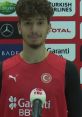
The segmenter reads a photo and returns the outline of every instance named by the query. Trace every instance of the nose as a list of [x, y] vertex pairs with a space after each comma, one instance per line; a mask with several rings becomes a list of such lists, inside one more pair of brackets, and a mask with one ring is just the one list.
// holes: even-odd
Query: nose
[[31, 32], [34, 33], [36, 33], [38, 30], [38, 26], [35, 24], [33, 24], [31, 28]]

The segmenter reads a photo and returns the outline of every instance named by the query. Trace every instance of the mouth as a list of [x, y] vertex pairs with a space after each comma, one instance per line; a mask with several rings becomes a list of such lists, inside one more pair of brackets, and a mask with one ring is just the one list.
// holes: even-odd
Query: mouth
[[39, 38], [37, 37], [39, 36], [31, 36], [31, 39], [35, 39], [34, 40]]
[[40, 38], [41, 37], [37, 35], [33, 35], [28, 37], [31, 38], [29, 39], [36, 40]]

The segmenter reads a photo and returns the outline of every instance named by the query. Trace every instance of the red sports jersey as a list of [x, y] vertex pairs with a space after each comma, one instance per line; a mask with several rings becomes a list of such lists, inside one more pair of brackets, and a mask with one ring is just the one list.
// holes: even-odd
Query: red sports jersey
[[21, 58], [19, 54], [14, 56], [13, 57], [8, 59], [3, 62], [3, 77], [2, 86], [2, 90], [0, 98], [0, 117], [31, 117], [32, 105], [29, 98], [30, 98], [30, 93], [33, 89], [38, 88], [39, 88], [43, 89], [46, 93], [46, 97], [47, 99], [42, 110], [42, 117], [67, 117], [67, 109], [65, 95], [65, 72], [66, 60], [54, 54], [50, 53], [46, 59], [38, 63], [30, 64], [25, 61]]

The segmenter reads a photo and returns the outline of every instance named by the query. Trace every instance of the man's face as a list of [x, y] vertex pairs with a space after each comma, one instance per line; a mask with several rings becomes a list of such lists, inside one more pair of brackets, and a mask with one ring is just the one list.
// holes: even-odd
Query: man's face
[[49, 25], [46, 17], [37, 16], [35, 17], [30, 17], [25, 20], [21, 20], [20, 24], [19, 22], [18, 25], [19, 32], [21, 32], [24, 42], [29, 46], [33, 48], [37, 48], [41, 46], [41, 45], [45, 43], [45, 40], [50, 28], [50, 23]]

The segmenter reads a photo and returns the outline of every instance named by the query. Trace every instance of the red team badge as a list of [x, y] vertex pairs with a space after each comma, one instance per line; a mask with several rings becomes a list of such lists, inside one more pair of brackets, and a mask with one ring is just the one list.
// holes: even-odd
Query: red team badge
[[50, 73], [43, 73], [41, 76], [41, 81], [44, 83], [50, 83], [52, 81], [52, 77]]

